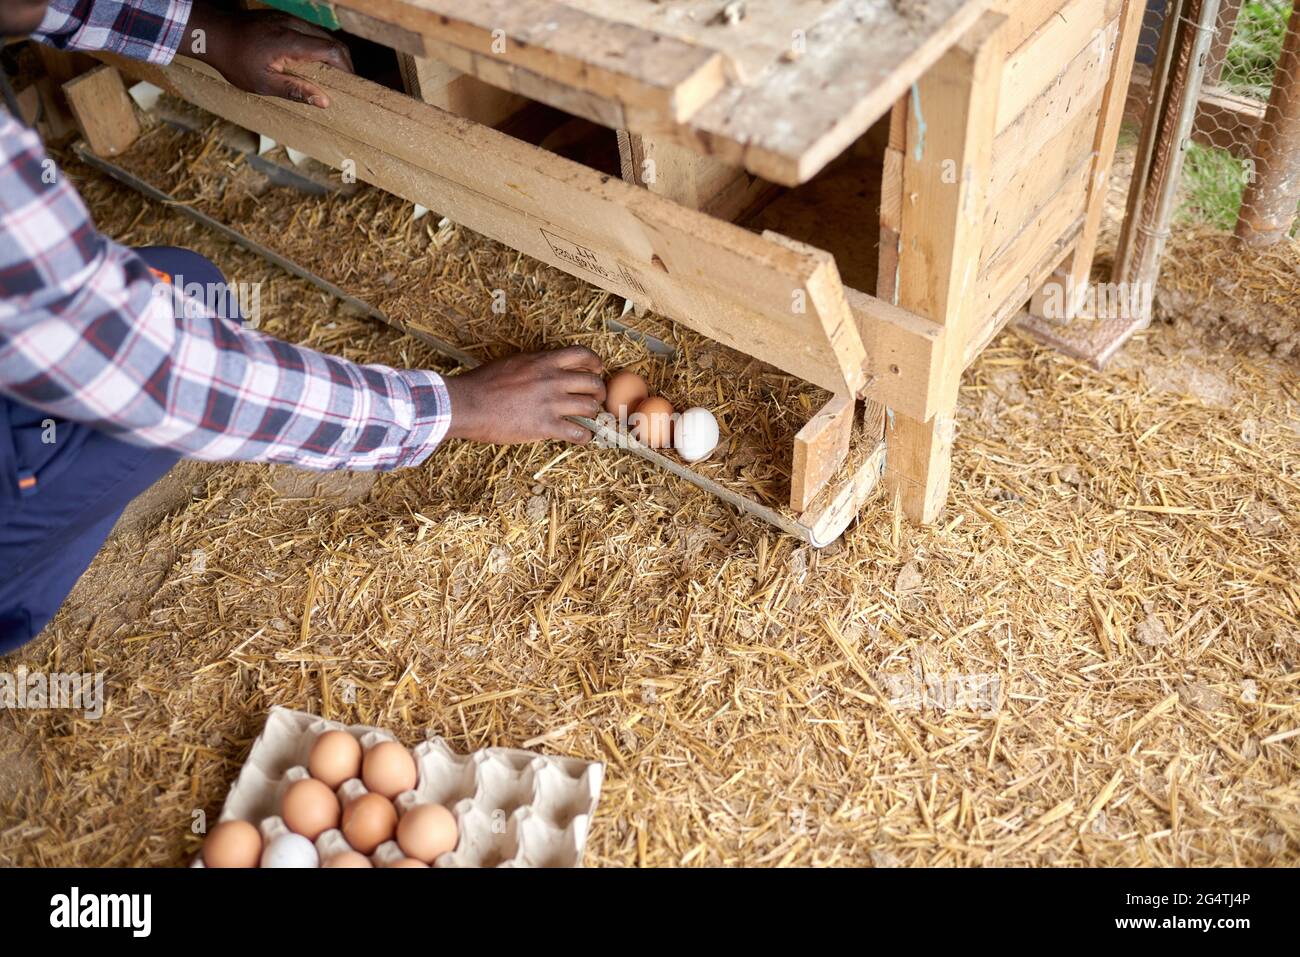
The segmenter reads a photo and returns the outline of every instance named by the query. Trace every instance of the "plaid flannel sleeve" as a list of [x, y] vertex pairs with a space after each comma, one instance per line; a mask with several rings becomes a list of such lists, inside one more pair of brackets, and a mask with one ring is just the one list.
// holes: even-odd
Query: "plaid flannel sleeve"
[[281, 462], [313, 469], [383, 470], [421, 463], [445, 436], [450, 422], [450, 401], [443, 379], [435, 373], [359, 365], [278, 340], [212, 314], [197, 299], [178, 309], [175, 288], [156, 279], [138, 255], [98, 234], [73, 186], [45, 154], [37, 137], [0, 111], [0, 392], [61, 418], [87, 423], [136, 444], [170, 448], [195, 459]]
[[163, 65], [170, 63], [181, 44], [191, 11], [191, 0], [51, 0], [41, 25], [32, 37], [59, 49], [109, 52], [135, 59]]

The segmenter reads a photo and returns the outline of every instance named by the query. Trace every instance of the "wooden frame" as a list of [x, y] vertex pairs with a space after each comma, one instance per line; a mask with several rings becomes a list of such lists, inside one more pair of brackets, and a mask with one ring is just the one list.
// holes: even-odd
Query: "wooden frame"
[[[1073, 274], [1089, 262], [1126, 74], [1118, 60], [1136, 41], [1135, 0], [1002, 0], [973, 26], [957, 0], [959, 41], [930, 57], [909, 93], [893, 98], [883, 156], [879, 227], [861, 240], [881, 244], [875, 296], [844, 285], [833, 255], [805, 242], [732, 224], [731, 219], [771, 197], [774, 186], [753, 171], [770, 169], [787, 181], [808, 172], [808, 152], [786, 156], [792, 165], [754, 163], [752, 151], [702, 150], [683, 115], [697, 119], [717, 81], [706, 57], [665, 55], [663, 89], [630, 86], [627, 63], [564, 80], [566, 55], [576, 65], [587, 55], [573, 45], [485, 60], [478, 32], [424, 19], [440, 0], [387, 0], [356, 9], [348, 1], [317, 6], [347, 29], [387, 42], [400, 53], [411, 97], [317, 64], [291, 67], [327, 90], [333, 105], [326, 111], [238, 92], [201, 64], [181, 59], [164, 68], [112, 61], [198, 106], [383, 188], [829, 391], [833, 397], [798, 434], [790, 452], [792, 524], [769, 509], [749, 509], [818, 545], [841, 533], [883, 475], [911, 520], [933, 522], [945, 504], [960, 374], [1061, 263]], [[517, 106], [522, 74], [547, 78], [546, 89], [591, 100], [581, 113], [618, 120], [622, 181], [491, 128]], [[674, 121], [649, 131], [628, 121], [651, 114]], [[694, 474], [652, 453], [643, 456], [676, 473]], [[570, 7], [615, 4], [622, 0], [563, 0]], [[508, 62], [507, 76], [486, 67]]]

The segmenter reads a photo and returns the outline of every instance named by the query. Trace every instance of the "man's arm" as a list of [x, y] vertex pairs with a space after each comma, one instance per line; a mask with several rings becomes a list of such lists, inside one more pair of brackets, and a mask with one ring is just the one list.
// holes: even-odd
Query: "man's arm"
[[183, 41], [192, 10], [191, 0], [58, 0], [51, 0], [40, 26], [32, 35], [34, 39], [64, 50], [102, 51], [161, 65], [170, 63]]
[[315, 85], [285, 72], [290, 62], [321, 62], [352, 73], [353, 68], [348, 47], [326, 31], [281, 12], [226, 10], [198, 0], [51, 0], [42, 23], [32, 38], [62, 49], [109, 52], [165, 66], [179, 53], [208, 63], [238, 88], [258, 94], [284, 97], [323, 108], [329, 105], [328, 95]]
[[196, 458], [276, 461], [317, 469], [386, 469], [421, 462], [444, 437], [450, 421], [450, 398], [437, 373], [365, 367], [285, 343], [211, 315], [198, 302], [177, 310], [173, 287], [160, 283], [134, 253], [97, 233], [67, 177], [47, 162], [38, 139], [6, 116], [0, 122], [0, 392], [59, 417], [88, 423], [138, 444], [167, 447]]
[[500, 361], [446, 381], [436, 373], [359, 365], [278, 340], [209, 314], [200, 302], [176, 310], [172, 286], [161, 285], [135, 253], [98, 234], [69, 180], [45, 156], [36, 135], [0, 113], [0, 392], [59, 417], [84, 422], [138, 444], [166, 447], [199, 459], [283, 462], [313, 469], [382, 470], [421, 463], [446, 435], [502, 443], [554, 438], [583, 443], [591, 434], [563, 417], [596, 414], [604, 397], [600, 359], [579, 347]]

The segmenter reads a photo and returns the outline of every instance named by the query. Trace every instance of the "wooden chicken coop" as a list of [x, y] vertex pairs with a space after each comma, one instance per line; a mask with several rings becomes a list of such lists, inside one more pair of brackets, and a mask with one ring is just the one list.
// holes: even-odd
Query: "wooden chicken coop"
[[[328, 111], [241, 93], [198, 63], [181, 58], [165, 69], [113, 61], [121, 68], [209, 111], [376, 185], [834, 394], [792, 442], [790, 511], [762, 515], [818, 546], [837, 538], [882, 479], [915, 523], [934, 521], [947, 496], [959, 379], [992, 338], [1050, 282], [1080, 290], [1089, 274], [1144, 6], [1142, 0], [638, 0], [277, 0], [271, 5], [396, 50], [407, 92], [315, 65], [300, 68], [333, 98]], [[795, 237], [756, 227], [747, 212], [839, 165], [869, 172], [878, 201], [847, 227]], [[531, 100], [613, 130], [622, 156], [622, 179], [559, 156], [498, 129]], [[708, 481], [648, 450], [635, 451], [709, 488]]]

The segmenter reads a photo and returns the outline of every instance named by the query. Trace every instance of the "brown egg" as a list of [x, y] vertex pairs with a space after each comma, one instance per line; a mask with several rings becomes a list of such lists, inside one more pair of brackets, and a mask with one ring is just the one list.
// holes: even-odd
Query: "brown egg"
[[311, 778], [295, 781], [286, 791], [281, 801], [281, 815], [289, 829], [314, 841], [327, 829], [338, 827], [340, 818], [340, 804], [333, 790], [321, 781]]
[[389, 868], [428, 868], [429, 865], [421, 861], [409, 857], [398, 860], [388, 865]]
[[620, 422], [624, 422], [648, 396], [648, 388], [644, 379], [636, 373], [625, 370], [617, 373], [608, 380], [605, 409], [618, 418]]
[[262, 848], [262, 838], [257, 828], [248, 821], [230, 820], [218, 824], [210, 831], [205, 840], [202, 855], [205, 866], [211, 868], [253, 868], [258, 866]]
[[321, 866], [325, 868], [373, 868], [373, 863], [365, 856], [355, 851], [345, 851], [332, 857]]
[[360, 773], [362, 756], [360, 744], [354, 736], [343, 730], [331, 730], [318, 737], [311, 750], [308, 765], [311, 775], [336, 790], [344, 781], [358, 777]]
[[392, 799], [402, 792], [412, 789], [417, 781], [417, 767], [411, 753], [399, 743], [388, 741], [376, 745], [365, 753], [362, 768], [362, 780], [368, 790]]
[[656, 449], [668, 448], [671, 444], [673, 407], [666, 399], [656, 396], [643, 401], [631, 418], [633, 433], [637, 440], [643, 444]]
[[397, 813], [391, 802], [380, 794], [368, 793], [349, 803], [342, 813], [342, 832], [351, 847], [362, 854], [371, 855], [380, 844], [393, 838], [397, 822]]
[[458, 841], [458, 829], [456, 819], [449, 810], [439, 804], [423, 804], [410, 809], [402, 816], [397, 829], [397, 839], [400, 849], [409, 856], [426, 863], [432, 863], [441, 854], [454, 850]]

